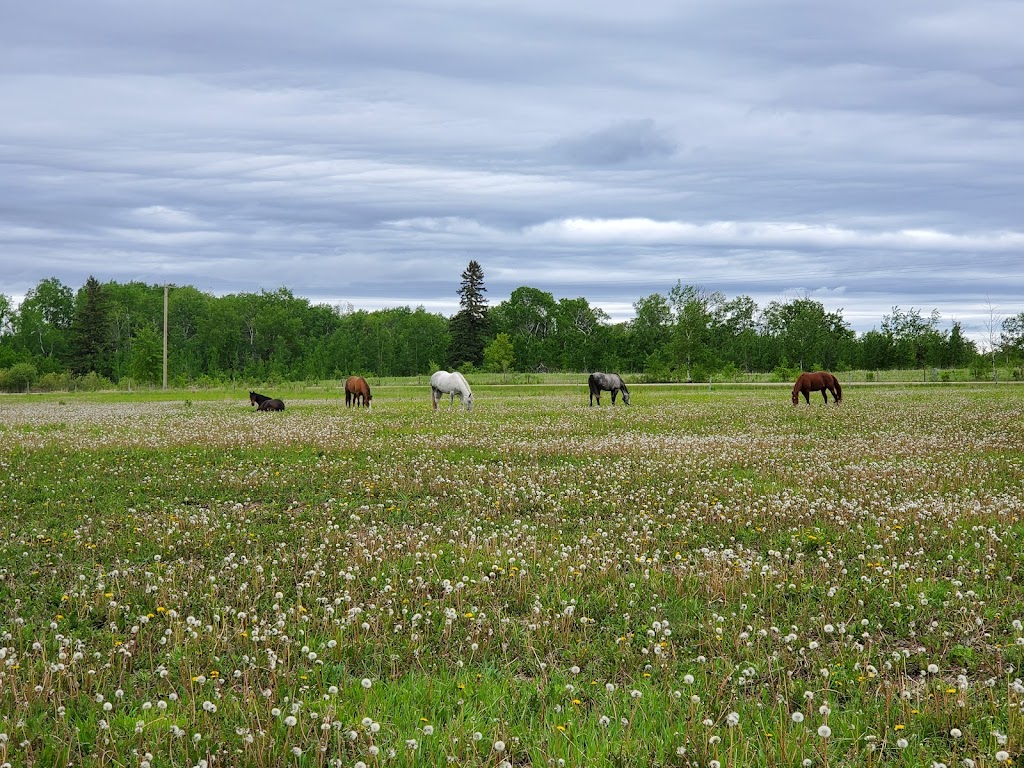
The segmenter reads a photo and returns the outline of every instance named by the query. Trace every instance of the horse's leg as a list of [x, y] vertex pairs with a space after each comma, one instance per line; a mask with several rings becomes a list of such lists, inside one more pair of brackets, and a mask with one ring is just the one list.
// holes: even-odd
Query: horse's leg
[[612, 389], [611, 391], [610, 389], [611, 399], [611, 403], [614, 407], [615, 404], [618, 391], [617, 389]]
[[825, 387], [821, 390], [824, 400], [824, 401], [827, 406], [828, 400], [828, 389], [829, 388]]
[[431, 390], [431, 395], [432, 409], [436, 411], [438, 407], [438, 390], [432, 387]]
[[802, 393], [805, 399], [806, 404], [810, 404], [809, 394], [810, 390], [809, 389], [807, 390], [803, 390]]

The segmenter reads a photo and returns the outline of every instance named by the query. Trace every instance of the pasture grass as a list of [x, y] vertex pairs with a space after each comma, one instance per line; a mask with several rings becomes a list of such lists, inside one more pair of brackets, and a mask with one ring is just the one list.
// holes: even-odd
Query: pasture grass
[[472, 414], [446, 405], [432, 413], [426, 387], [375, 387], [373, 410], [347, 409], [337, 396], [289, 396], [283, 413], [255, 413], [245, 393], [13, 396], [0, 398], [3, 527], [0, 531], [0, 765], [171, 766], [471, 765], [610, 766], [1013, 764], [1024, 750], [1024, 571], [1024, 388], [848, 386], [842, 406], [790, 406], [787, 388], [636, 387], [632, 406], [590, 408], [579, 385], [478, 387]]

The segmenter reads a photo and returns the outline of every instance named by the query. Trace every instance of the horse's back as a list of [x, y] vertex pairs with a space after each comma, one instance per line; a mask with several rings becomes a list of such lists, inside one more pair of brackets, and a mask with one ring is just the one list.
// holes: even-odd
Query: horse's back
[[346, 381], [345, 386], [345, 390], [354, 394], [361, 394], [369, 392], [369, 387], [364, 377], [358, 376], [350, 376]]
[[464, 392], [470, 392], [470, 388], [466, 379], [460, 372], [438, 371], [431, 376], [430, 383], [432, 388], [446, 393], [455, 391]]

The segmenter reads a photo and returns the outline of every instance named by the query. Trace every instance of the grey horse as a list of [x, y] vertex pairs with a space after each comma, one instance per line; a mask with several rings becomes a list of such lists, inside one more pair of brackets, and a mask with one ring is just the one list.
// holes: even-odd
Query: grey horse
[[621, 392], [623, 403], [630, 405], [630, 395], [626, 385], [618, 374], [595, 372], [589, 375], [588, 383], [590, 395], [590, 403], [592, 407], [596, 396], [598, 406], [600, 406], [600, 397], [601, 391], [611, 391], [612, 406], [615, 404], [616, 396]]

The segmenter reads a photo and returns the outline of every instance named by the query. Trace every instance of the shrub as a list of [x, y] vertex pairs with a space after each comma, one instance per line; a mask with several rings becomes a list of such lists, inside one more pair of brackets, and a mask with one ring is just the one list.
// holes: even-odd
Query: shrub
[[91, 371], [85, 375], [75, 378], [73, 382], [74, 388], [81, 391], [89, 391], [112, 390], [116, 388], [111, 380], [98, 374], [94, 371]]
[[43, 375], [35, 385], [39, 390], [48, 392], [59, 391], [69, 391], [72, 386], [72, 377], [70, 372], [52, 372]]
[[35, 366], [29, 363], [17, 363], [9, 368], [4, 374], [2, 382], [3, 390], [14, 392], [26, 392], [38, 376], [38, 372]]

